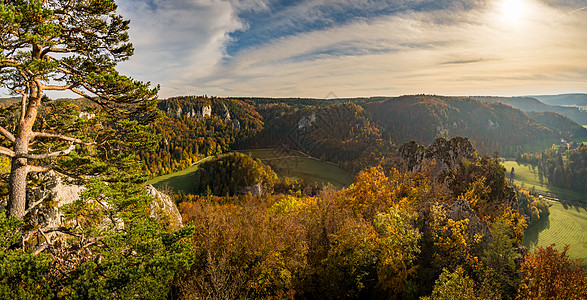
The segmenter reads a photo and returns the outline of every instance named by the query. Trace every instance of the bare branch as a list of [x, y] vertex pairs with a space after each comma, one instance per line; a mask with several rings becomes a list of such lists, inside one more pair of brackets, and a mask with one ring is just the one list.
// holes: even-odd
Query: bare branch
[[17, 61], [17, 60], [6, 58], [2, 59], [0, 59], [0, 66], [3, 67], [12, 67], [17, 66], [22, 64]]
[[15, 156], [20, 157], [22, 157], [30, 159], [44, 159], [54, 157], [63, 156], [68, 154], [74, 150], [75, 146], [72, 142], [69, 147], [67, 149], [59, 151], [49, 153], [41, 154], [20, 154]]
[[52, 133], [38, 132], [34, 132], [30, 134], [30, 139], [37, 137], [56, 138], [71, 142], [80, 144], [85, 145], [91, 145], [96, 143], [90, 142], [86, 142], [82, 140], [75, 138], [69, 137], [64, 135]]
[[2, 154], [10, 157], [14, 157], [15, 155], [14, 151], [13, 151], [10, 149], [0, 146], [0, 154]]
[[0, 134], [7, 138], [9, 141], [14, 142], [15, 142], [15, 138], [13, 134], [4, 128], [5, 127], [0, 126]]
[[27, 168], [28, 168], [28, 172], [32, 172], [36, 173], [48, 171], [52, 169], [52, 166], [48, 165], [46, 166], [42, 166], [28, 165]]
[[77, 94], [88, 99], [92, 99], [93, 97], [85, 93], [80, 90], [75, 88], [71, 88], [71, 92], [72, 91]]
[[41, 234], [45, 240], [45, 243], [44, 243], [36, 248], [32, 255], [37, 255], [47, 249], [49, 249], [49, 251], [51, 251], [52, 245], [49, 238], [46, 234], [42, 229], [37, 229], [36, 232]]
[[38, 248], [33, 252], [33, 255], [37, 255], [42, 252], [49, 247], [48, 243], [46, 243], [44, 244]]
[[44, 49], [41, 54], [41, 57], [43, 57], [47, 54], [51, 52], [54, 53], [69, 53], [77, 51], [75, 50], [77, 49], [61, 48], [53, 47], [49, 47], [45, 49]]
[[47, 197], [43, 197], [43, 198], [34, 203], [25, 211], [24, 215], [27, 215], [30, 211], [43, 202], [46, 198]]
[[59, 91], [71, 89], [73, 87], [75, 87], [75, 85], [66, 85], [62, 86], [54, 85], [46, 85], [42, 84], [41, 87], [44, 90], [55, 90]]

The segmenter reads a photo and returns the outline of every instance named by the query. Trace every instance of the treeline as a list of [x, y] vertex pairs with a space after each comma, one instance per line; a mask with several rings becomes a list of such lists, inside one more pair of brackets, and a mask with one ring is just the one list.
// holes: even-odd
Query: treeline
[[547, 181], [549, 185], [566, 189], [582, 193], [587, 193], [587, 145], [567, 151], [564, 156], [559, 151], [551, 150], [536, 154], [528, 153], [522, 154], [516, 160], [521, 163], [528, 163], [537, 168], [540, 182]]
[[[139, 151], [138, 155], [145, 164], [144, 170], [150, 177], [184, 169], [200, 159], [238, 149], [283, 147], [290, 150], [298, 150], [320, 159], [332, 162], [355, 173], [366, 167], [377, 165], [382, 157], [390, 155], [398, 144], [413, 140], [421, 144], [429, 144], [438, 137], [449, 138], [457, 136], [468, 137], [476, 149], [484, 153], [498, 152], [505, 156], [517, 156], [525, 152], [524, 145], [543, 139], [565, 139], [570, 140], [587, 137], [587, 129], [556, 113], [526, 113], [505, 104], [483, 102], [469, 98], [459, 98], [428, 95], [416, 95], [391, 98], [323, 99], [221, 98], [202, 96], [189, 96], [172, 98], [158, 102], [159, 119], [149, 125], [153, 133], [159, 136], [158, 146], [155, 151]], [[90, 105], [82, 101], [75, 101], [78, 112]]]

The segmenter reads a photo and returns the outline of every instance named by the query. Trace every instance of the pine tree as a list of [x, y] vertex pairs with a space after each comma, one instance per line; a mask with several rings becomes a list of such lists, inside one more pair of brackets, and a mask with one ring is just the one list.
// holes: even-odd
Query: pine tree
[[[116, 119], [122, 116], [140, 115], [153, 107], [159, 87], [150, 88], [148, 83], [144, 83], [119, 74], [115, 68], [117, 63], [127, 60], [134, 52], [127, 32], [129, 22], [115, 12], [117, 7], [114, 0], [13, 0], [15, 1], [0, 1], [0, 86], [19, 96], [18, 111], [11, 126], [0, 126], [0, 135], [4, 138], [0, 153], [11, 158], [10, 188], [8, 211], [11, 216], [24, 217], [26, 210], [26, 179], [29, 172], [45, 171], [49, 167], [31, 164], [32, 161], [67, 155], [75, 149], [75, 145], [93, 145], [95, 141], [79, 139], [50, 129], [38, 131], [34, 129], [41, 109], [50, 100], [43, 94], [48, 91], [69, 91], [95, 103]], [[65, 141], [60, 148], [40, 153], [34, 150], [38, 141]]]

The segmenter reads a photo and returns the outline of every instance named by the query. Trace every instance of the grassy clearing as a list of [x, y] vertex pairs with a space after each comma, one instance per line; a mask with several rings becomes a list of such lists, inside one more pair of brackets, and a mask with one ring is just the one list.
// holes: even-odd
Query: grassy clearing
[[309, 157], [297, 152], [283, 152], [272, 149], [251, 149], [249, 150], [241, 150], [240, 152], [259, 159], [264, 163], [270, 165], [279, 177], [287, 177], [291, 179], [303, 179], [307, 181], [319, 183], [329, 183], [335, 186], [349, 186], [353, 181], [353, 177], [351, 173], [335, 165]]
[[[532, 250], [540, 246], [545, 247], [555, 243], [557, 249], [561, 249], [567, 244], [571, 245], [568, 253], [571, 258], [584, 260], [583, 265], [587, 268], [587, 206], [580, 200], [586, 200], [587, 196], [582, 194], [558, 188], [550, 187], [546, 186], [546, 179], [544, 179], [545, 184], [540, 183], [538, 171], [528, 164], [524, 165], [519, 164], [514, 161], [505, 161], [503, 164], [509, 174], [512, 167], [514, 167], [514, 182], [530, 189], [534, 188], [539, 193], [543, 195], [560, 199], [561, 202], [550, 201], [550, 216], [545, 220], [526, 230], [523, 245]], [[575, 203], [576, 205], [571, 206], [567, 203]]]
[[555, 243], [557, 249], [562, 250], [565, 244], [570, 244], [568, 255], [574, 259], [583, 259], [583, 266], [587, 268], [587, 209], [578, 207], [566, 207], [562, 204], [558, 202], [551, 202], [550, 211], [550, 215], [548, 219], [526, 230], [523, 245], [532, 250], [540, 246], [545, 247]]
[[[270, 165], [275, 172], [281, 177], [287, 177], [293, 179], [303, 179], [307, 181], [321, 183], [329, 183], [335, 186], [341, 187], [350, 185], [353, 181], [353, 177], [351, 173], [335, 165], [308, 157], [296, 152], [283, 153], [270, 149], [254, 149], [248, 150], [237, 151], [259, 159], [264, 163]], [[188, 194], [193, 193], [193, 186], [194, 174], [198, 168], [198, 164], [214, 157], [208, 157], [199, 161], [187, 169], [169, 174], [160, 176], [147, 181], [147, 184], [151, 184], [157, 188], [170, 193], [182, 192]]]
[[546, 196], [562, 199], [569, 201], [582, 201], [587, 200], [587, 195], [555, 187], [548, 187], [546, 178], [543, 179], [543, 183], [540, 183], [539, 176], [537, 169], [533, 169], [531, 164], [519, 164], [514, 161], [506, 161], [502, 163], [506, 170], [508, 178], [512, 167], [514, 167], [514, 182], [521, 185], [526, 188], [531, 190], [534, 189], [539, 193]]
[[151, 184], [158, 189], [165, 191], [168, 191], [172, 193], [182, 192], [186, 194], [193, 193], [193, 183], [194, 173], [198, 168], [199, 163], [203, 162], [212, 158], [213, 157], [206, 157], [188, 168], [181, 171], [176, 172], [154, 178], [146, 182], [146, 184]]

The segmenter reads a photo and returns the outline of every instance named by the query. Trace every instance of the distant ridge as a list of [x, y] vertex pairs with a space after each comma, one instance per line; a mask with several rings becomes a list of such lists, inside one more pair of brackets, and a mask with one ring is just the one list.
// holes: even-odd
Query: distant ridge
[[[538, 96], [516, 97], [477, 96], [472, 96], [471, 98], [487, 102], [499, 102], [510, 105], [525, 112], [551, 112], [558, 113], [582, 125], [587, 125], [587, 111], [577, 107], [559, 106], [562, 105], [577, 105], [575, 104], [547, 104], [539, 100], [537, 97], [559, 97], [557, 96]], [[576, 103], [580, 103], [582, 97], [568, 98], [561, 97], [561, 102], [569, 103], [573, 102]], [[585, 96], [584, 100], [587, 101], [587, 95], [583, 94], [567, 94], [570, 95], [581, 95]]]
[[528, 96], [535, 98], [544, 103], [552, 105], [568, 105], [583, 106], [587, 106], [587, 94], [579, 93], [569, 93], [571, 94], [548, 95], [544, 95]]

